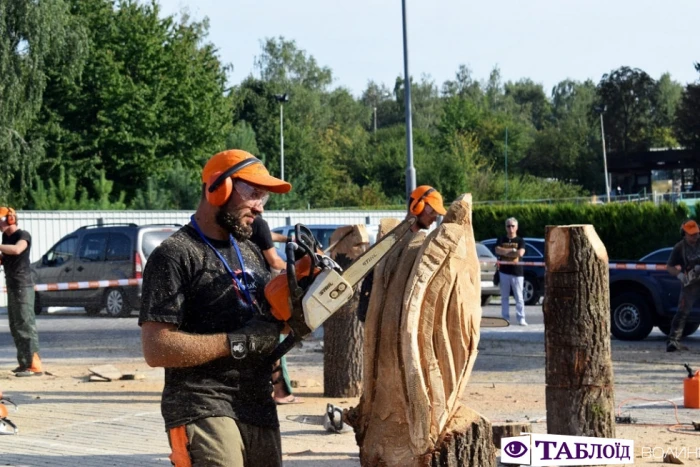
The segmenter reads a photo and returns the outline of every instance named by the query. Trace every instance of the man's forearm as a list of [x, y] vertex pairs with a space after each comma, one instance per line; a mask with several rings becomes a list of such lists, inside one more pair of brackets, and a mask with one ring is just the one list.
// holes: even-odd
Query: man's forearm
[[0, 245], [0, 253], [8, 255], [19, 255], [25, 249], [21, 249], [16, 245]]
[[169, 328], [152, 329], [148, 327], [149, 323], [144, 323], [142, 330], [143, 353], [147, 363], [153, 367], [180, 368], [198, 366], [223, 357], [230, 356], [230, 347], [225, 333], [206, 335], [192, 334]]

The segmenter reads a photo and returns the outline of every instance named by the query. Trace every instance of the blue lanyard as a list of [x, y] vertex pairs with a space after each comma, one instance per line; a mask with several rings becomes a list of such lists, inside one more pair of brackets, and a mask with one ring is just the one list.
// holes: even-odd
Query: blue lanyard
[[202, 232], [195, 219], [194, 214], [191, 217], [191, 223], [201, 238], [213, 251], [218, 257], [231, 277], [232, 277], [239, 291], [243, 291], [247, 299], [248, 303], [252, 306], [254, 302], [250, 294], [246, 277], [244, 263], [239, 247], [232, 235], [229, 235], [231, 244], [234, 248], [238, 258], [241, 267], [243, 279], [243, 286], [232, 270], [224, 256], [214, 247]]

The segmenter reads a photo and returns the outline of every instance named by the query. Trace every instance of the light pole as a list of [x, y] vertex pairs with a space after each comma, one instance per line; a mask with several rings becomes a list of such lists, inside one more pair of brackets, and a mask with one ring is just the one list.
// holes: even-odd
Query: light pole
[[406, 12], [406, 0], [402, 0], [403, 32], [404, 73], [405, 77], [405, 100], [406, 137], [407, 157], [406, 180], [406, 199], [408, 200], [412, 191], [416, 188], [416, 175], [413, 163], [412, 119], [411, 102], [411, 90], [408, 61], [407, 29]]
[[610, 190], [607, 166], [606, 146], [605, 142], [604, 125], [603, 115], [607, 108], [606, 104], [600, 106], [596, 106], [595, 109], [600, 115], [602, 145], [604, 164], [604, 170], [606, 193], [606, 202], [610, 204]]
[[289, 97], [286, 93], [284, 94], [278, 94], [274, 95], [276, 101], [280, 103], [280, 179], [284, 180], [284, 144], [283, 121], [283, 109], [284, 103], [289, 102]]

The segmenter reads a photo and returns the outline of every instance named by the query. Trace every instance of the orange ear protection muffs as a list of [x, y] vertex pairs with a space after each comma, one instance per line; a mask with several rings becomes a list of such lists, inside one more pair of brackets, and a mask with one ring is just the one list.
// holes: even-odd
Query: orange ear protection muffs
[[233, 174], [251, 165], [258, 163], [262, 163], [258, 158], [249, 158], [237, 163], [233, 166], [225, 171], [212, 174], [207, 183], [205, 191], [206, 198], [209, 203], [214, 206], [221, 206], [225, 204], [231, 196], [233, 189], [233, 181], [231, 177]]
[[409, 207], [409, 212], [415, 216], [419, 216], [423, 212], [425, 205], [424, 199], [432, 192], [437, 191], [433, 188], [430, 188], [424, 192], [417, 200], [411, 200]]
[[12, 208], [7, 208], [8, 212], [3, 219], [8, 225], [15, 225], [17, 222], [16, 213], [14, 209]]

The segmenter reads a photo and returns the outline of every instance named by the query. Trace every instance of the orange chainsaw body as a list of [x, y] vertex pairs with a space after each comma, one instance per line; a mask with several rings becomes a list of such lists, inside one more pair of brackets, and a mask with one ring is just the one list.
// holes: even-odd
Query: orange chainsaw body
[[[267, 300], [271, 307], [272, 314], [276, 319], [286, 322], [291, 318], [290, 299], [290, 290], [285, 271], [270, 281], [266, 286], [264, 292]], [[295, 263], [295, 268], [297, 283], [311, 274], [311, 257], [305, 256]], [[315, 273], [320, 272], [320, 268], [316, 267]]]

